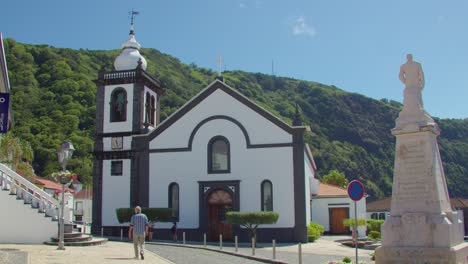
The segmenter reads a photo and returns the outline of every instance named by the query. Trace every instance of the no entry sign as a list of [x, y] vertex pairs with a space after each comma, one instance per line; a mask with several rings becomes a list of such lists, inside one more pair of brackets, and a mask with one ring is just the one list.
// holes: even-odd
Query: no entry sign
[[354, 180], [349, 183], [347, 188], [348, 196], [354, 201], [358, 201], [362, 199], [364, 195], [365, 192], [363, 184], [359, 181], [358, 180]]

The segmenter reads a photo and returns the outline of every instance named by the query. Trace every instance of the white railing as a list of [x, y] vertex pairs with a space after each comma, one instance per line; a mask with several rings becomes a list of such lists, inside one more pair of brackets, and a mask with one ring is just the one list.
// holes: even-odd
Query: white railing
[[[57, 220], [59, 215], [59, 201], [32, 183], [15, 172], [5, 165], [0, 163], [0, 188], [3, 190], [9, 190], [11, 195], [15, 195], [19, 198], [24, 200], [26, 203], [30, 203], [32, 207], [37, 208], [41, 212]], [[71, 219], [65, 219], [68, 223]]]

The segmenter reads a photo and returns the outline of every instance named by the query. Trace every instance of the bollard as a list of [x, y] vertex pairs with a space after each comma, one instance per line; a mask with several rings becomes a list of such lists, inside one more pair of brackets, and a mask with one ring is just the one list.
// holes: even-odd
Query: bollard
[[272, 255], [273, 253], [272, 259], [276, 259], [276, 240], [272, 240], [272, 250], [273, 248]]
[[206, 249], [206, 233], [204, 233], [203, 242], [204, 240], [204, 246]]
[[252, 237], [252, 256], [255, 256], [255, 239], [256, 238]]
[[121, 229], [120, 235], [120, 239], [122, 242], [123, 238], [123, 229]]
[[238, 238], [239, 237], [235, 236], [235, 251], [237, 254], [238, 250]]
[[183, 232], [183, 243], [185, 246], [186, 243], [185, 232]]
[[298, 245], [298, 256], [299, 260], [298, 263], [301, 264], [302, 264], [302, 247], [300, 242]]
[[104, 229], [105, 228], [101, 227], [101, 237], [105, 236], [104, 235]]
[[222, 242], [223, 244], [222, 235], [221, 233], [219, 236], [219, 241], [220, 245], [219, 243], [220, 249], [221, 251], [223, 247]]

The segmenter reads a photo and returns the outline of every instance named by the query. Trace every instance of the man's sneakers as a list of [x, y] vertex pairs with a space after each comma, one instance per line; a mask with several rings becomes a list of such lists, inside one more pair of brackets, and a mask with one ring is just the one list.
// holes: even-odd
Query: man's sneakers
[[140, 254], [142, 260], [144, 260], [144, 255], [142, 251]]

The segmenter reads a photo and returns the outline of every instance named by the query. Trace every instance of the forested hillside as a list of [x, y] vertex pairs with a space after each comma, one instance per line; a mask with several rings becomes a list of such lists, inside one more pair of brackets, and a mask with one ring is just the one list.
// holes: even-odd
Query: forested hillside
[[[222, 73], [228, 84], [290, 124], [294, 113], [294, 103], [298, 101], [304, 122], [311, 127], [312, 132], [305, 139], [311, 146], [318, 168], [319, 177], [334, 169], [344, 172], [348, 179], [359, 179], [364, 182], [372, 200], [389, 195], [391, 190], [394, 150], [394, 138], [390, 132], [401, 106], [398, 102], [372, 99], [361, 95], [346, 92], [333, 86], [327, 86], [317, 83], [256, 73], [234, 71]], [[30, 142], [34, 151], [34, 169], [38, 175], [45, 176], [59, 169], [56, 154], [57, 147], [65, 140], [71, 140], [77, 150], [68, 168], [80, 175], [80, 180], [89, 185], [92, 181], [92, 157], [95, 122], [95, 107], [96, 86], [93, 82], [102, 66], [111, 71], [113, 61], [120, 51], [99, 51], [61, 49], [43, 45], [26, 45], [7, 38], [5, 45], [11, 84], [15, 126], [12, 132], [17, 136]], [[148, 73], [162, 81], [167, 91], [161, 102], [161, 119], [165, 118], [213, 80], [216, 74], [210, 70], [182, 63], [177, 59], [153, 49], [143, 49], [142, 53], [148, 61]], [[451, 195], [468, 197], [468, 124], [468, 120], [436, 119], [442, 130], [439, 141]]]

